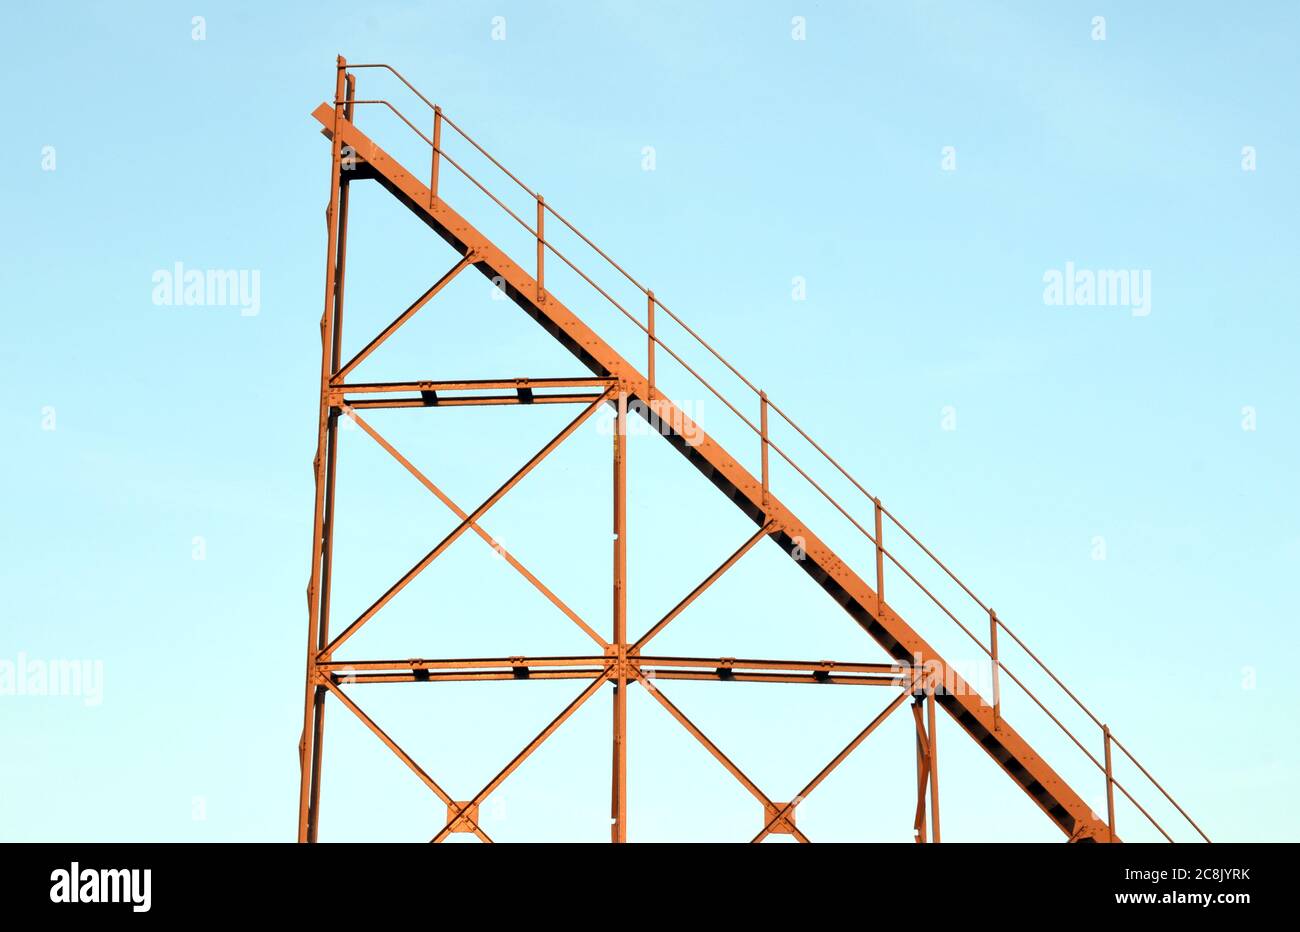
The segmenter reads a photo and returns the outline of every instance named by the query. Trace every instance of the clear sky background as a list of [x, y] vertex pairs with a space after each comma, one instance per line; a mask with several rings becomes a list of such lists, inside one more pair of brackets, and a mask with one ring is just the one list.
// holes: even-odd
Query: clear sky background
[[[332, 94], [335, 56], [391, 63], [721, 349], [886, 502], [1069, 683], [1215, 839], [1296, 839], [1300, 757], [1294, 689], [1300, 541], [1296, 268], [1300, 165], [1295, 99], [1300, 12], [1289, 3], [584, 3], [25, 4], [6, 12], [7, 169], [0, 178], [0, 387], [0, 658], [102, 662], [101, 697], [0, 695], [0, 840], [289, 840], [295, 834], [329, 149], [309, 111]], [[590, 642], [479, 541], [466, 536], [353, 640], [346, 658], [565, 654]], [[493, 510], [483, 524], [590, 623], [609, 630], [609, 438], [594, 421]], [[775, 547], [764, 543], [660, 636], [659, 653], [879, 661], [884, 654]], [[568, 682], [354, 687], [355, 699], [458, 798], [469, 798], [579, 690]], [[884, 690], [674, 683], [666, 691], [773, 799], [788, 799], [889, 699]], [[752, 526], [657, 437], [630, 442], [631, 629], [645, 630], [752, 532]], [[355, 616], [455, 524], [454, 518], [366, 436], [342, 438], [335, 630]], [[357, 373], [367, 379], [577, 375], [580, 367], [480, 277], [465, 275]], [[646, 695], [632, 690], [631, 839], [748, 839], [761, 827], [759, 806]], [[482, 815], [494, 838], [607, 839], [609, 696], [602, 692], [505, 784]], [[370, 420], [467, 510], [503, 481], [574, 412], [554, 407], [378, 413]], [[394, 756], [330, 700], [321, 839], [426, 839], [442, 824], [444, 808]], [[452, 264], [453, 253], [376, 186], [355, 185], [344, 346], [353, 351]], [[914, 803], [913, 727], [906, 711], [887, 722], [798, 812], [813, 839], [908, 840]], [[944, 839], [1059, 839], [1057, 830], [950, 720], [940, 720]], [[1151, 272], [1150, 310], [1045, 304], [1043, 275], [1066, 266]], [[175, 265], [258, 273], [259, 310], [155, 304], [154, 274]], [[1102, 778], [1014, 688], [1004, 683], [1006, 715], [1091, 802], [1104, 808]], [[955, 662], [976, 662], [979, 650], [892, 576], [890, 600]], [[873, 555], [783, 470], [776, 491], [869, 574]], [[644, 344], [618, 314], [555, 272], [554, 290], [632, 360]], [[531, 268], [531, 244], [447, 172], [446, 198]], [[727, 443], [744, 437], [719, 403], [665, 362], [662, 383]], [[409, 131], [371, 107], [357, 121], [419, 174], [429, 158]], [[415, 101], [374, 71], [359, 74], [362, 97], [383, 96], [427, 124]], [[1190, 834], [1127, 768], [1119, 775], [1179, 838]], [[1125, 803], [1120, 834], [1155, 837]], [[1096, 753], [1100, 735], [1067, 716]], [[980, 634], [987, 621], [955, 601]], [[752, 417], [757, 405], [723, 382]], [[735, 450], [756, 467], [756, 443]]]

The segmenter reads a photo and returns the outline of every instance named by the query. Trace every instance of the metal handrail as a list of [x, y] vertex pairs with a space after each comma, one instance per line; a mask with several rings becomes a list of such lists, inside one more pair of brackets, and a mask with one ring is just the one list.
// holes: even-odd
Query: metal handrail
[[[350, 100], [346, 103], [385, 105], [434, 152], [434, 179], [438, 159], [445, 159], [539, 242], [539, 273], [543, 249], [552, 253], [647, 335], [650, 352], [658, 345], [761, 439], [764, 455], [763, 486], [768, 486], [766, 449], [773, 450], [849, 521], [865, 538], [963, 631], [990, 658], [994, 672], [995, 722], [998, 716], [996, 674], [1001, 669], [1085, 755], [1099, 769], [1106, 773], [1107, 785], [1118, 789], [1169, 842], [1173, 840], [1167, 832], [1114, 776], [1110, 766], [1109, 745], [1117, 747], [1207, 843], [1210, 839], [1204, 831], [1108, 728], [983, 600], [822, 446], [726, 358], [648, 289], [534, 190], [524, 183], [394, 68], [384, 63], [340, 64], [345, 70], [380, 69], [390, 72], [434, 113], [435, 127], [432, 140], [386, 99]], [[859, 492], [874, 504], [878, 518], [883, 515], [990, 617], [992, 647], [987, 646], [884, 545], [880, 531], [873, 535], [769, 436], [765, 413], [769, 407]], [[761, 426], [755, 424], [655, 332], [614, 298], [543, 235], [543, 218], [548, 212], [646, 297], [651, 323], [655, 306], [662, 310], [696, 342], [760, 399], [764, 413]], [[997, 655], [996, 630], [1004, 631], [1095, 725], [1102, 729], [1107, 748], [1106, 763], [1102, 763]], [[457, 161], [440, 145], [439, 123], [445, 123], [538, 204], [538, 223], [532, 227]], [[877, 590], [883, 604], [883, 577], [879, 577]]]

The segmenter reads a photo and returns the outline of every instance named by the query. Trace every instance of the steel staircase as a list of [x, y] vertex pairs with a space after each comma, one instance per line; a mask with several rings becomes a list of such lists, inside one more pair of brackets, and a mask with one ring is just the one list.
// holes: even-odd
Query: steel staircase
[[[489, 279], [598, 379], [614, 381], [627, 396], [628, 408], [641, 416], [756, 525], [755, 539], [769, 538], [795, 561], [896, 663], [941, 674], [934, 701], [981, 747], [1071, 841], [1116, 841], [1112, 815], [1098, 814], [1003, 716], [998, 677], [1006, 675], [1027, 692], [1028, 688], [998, 655], [998, 634], [1027, 647], [982, 601], [764, 394], [754, 389], [760, 413], [757, 424], [719, 393], [655, 332], [654, 313], [666, 314], [752, 390], [753, 385], [655, 297], [484, 150], [389, 66], [353, 65], [347, 68], [377, 67], [392, 74], [433, 111], [433, 137], [427, 136], [387, 100], [354, 100], [350, 79], [343, 99], [321, 104], [312, 114], [326, 136], [354, 163], [348, 167], [350, 180], [373, 179], [461, 255], [463, 261], [449, 275], [471, 265]], [[992, 667], [994, 691], [988, 698], [976, 692], [918, 630], [881, 598], [886, 566], [914, 583], [979, 645]], [[761, 439], [762, 467], [756, 474], [695, 423], [654, 384], [655, 351], [680, 363]], [[769, 488], [768, 452], [783, 459], [871, 542], [876, 558], [875, 572], [865, 579]], [[543, 256], [557, 255], [646, 334], [647, 358], [644, 367], [627, 359], [543, 284]], [[533, 235], [537, 243], [536, 263], [527, 268], [507, 254], [437, 192], [438, 171], [457, 169]], [[989, 644], [974, 635], [884, 544], [883, 530], [888, 524], [911, 540], [989, 617]], [[543, 231], [548, 218], [579, 237], [646, 295], [646, 317], [631, 313], [557, 250]], [[403, 166], [354, 122], [362, 103], [388, 108], [432, 148], [432, 171], [421, 175]], [[842, 506], [774, 441], [767, 430], [769, 414], [786, 422], [864, 495], [865, 512]], [[1152, 820], [1166, 838], [1173, 839], [1112, 773], [1111, 749], [1128, 757], [1155, 789], [1204, 837], [1199, 828], [1110, 733], [1030, 651], [1029, 656], [1102, 731], [1103, 748], [1097, 755], [1062, 724], [1032, 692], [1028, 696], [1059, 725], [1104, 777], [1108, 794], [1118, 791]], [[457, 133], [537, 201], [537, 223], [530, 225], [466, 171], [442, 142], [445, 132]], [[337, 411], [366, 396], [346, 384], [345, 375], [360, 358], [330, 379], [325, 405]], [[433, 403], [421, 382], [381, 387], [414, 393]], [[628, 650], [634, 656], [643, 645], [634, 643]]]

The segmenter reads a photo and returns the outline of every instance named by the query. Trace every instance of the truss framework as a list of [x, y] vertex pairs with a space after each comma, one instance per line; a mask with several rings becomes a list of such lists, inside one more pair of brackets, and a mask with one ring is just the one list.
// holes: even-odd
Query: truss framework
[[[438, 166], [443, 158], [474, 180], [440, 148], [442, 112], [435, 106], [430, 183], [426, 188], [354, 126], [357, 104], [383, 104], [414, 128], [387, 100], [357, 100], [354, 76], [339, 57], [333, 106], [324, 103], [315, 113], [332, 147], [317, 446], [304, 721], [300, 748], [299, 841], [318, 838], [326, 698], [332, 696], [395, 754], [446, 806], [446, 820], [432, 841], [466, 833], [491, 842], [480, 822], [481, 804], [604, 685], [611, 686], [611, 841], [628, 840], [627, 696], [638, 685], [712, 755], [762, 807], [756, 843], [775, 833], [810, 840], [797, 823], [797, 809], [890, 715], [911, 700], [916, 737], [916, 842], [940, 841], [936, 709], [944, 708], [1072, 840], [1119, 841], [1114, 832], [1114, 788], [1152, 817], [1111, 774], [1111, 735], [1104, 725], [1108, 817], [1102, 822], [1001, 717], [997, 674], [1004, 671], [1029, 692], [997, 657], [997, 632], [1006, 628], [989, 608], [994, 702], [985, 703], [883, 599], [886, 558], [934, 598], [882, 544], [882, 505], [875, 499], [875, 536], [853, 522], [876, 546], [876, 587], [868, 586], [768, 490], [768, 398], [761, 395], [761, 484], [655, 389], [655, 348], [659, 344], [698, 379], [694, 370], [654, 336], [655, 297], [649, 291], [646, 376], [616, 354], [544, 287], [544, 220], [548, 209], [538, 194], [536, 276], [532, 278], [438, 197]], [[587, 655], [341, 661], [334, 655], [394, 597], [462, 537], [471, 532], [488, 545], [594, 643]], [[794, 556], [796, 546], [810, 558], [802, 565], [894, 659], [892, 663], [661, 656], [645, 652], [651, 641], [766, 537]], [[615, 410], [612, 450], [612, 629], [608, 640], [491, 535], [483, 520], [505, 496], [605, 404]], [[754, 521], [758, 529], [651, 627], [634, 639], [627, 631], [627, 424], [632, 405], [699, 467]], [[467, 799], [450, 794], [369, 716], [344, 687], [361, 684], [506, 680], [580, 680], [583, 689], [479, 791]], [[787, 684], [882, 686], [894, 694], [875, 717], [792, 798], [778, 800], [764, 793], [663, 691], [664, 680]], [[594, 373], [578, 377], [389, 382], [349, 382], [354, 370], [471, 266], [489, 278]], [[339, 423], [346, 416], [457, 517], [456, 526], [337, 634], [331, 635], [330, 604]], [[472, 511], [453, 500], [362, 415], [372, 409], [462, 407], [573, 404], [579, 413]], [[341, 359], [350, 183], [375, 179], [460, 253], [456, 262], [349, 360]], [[694, 432], [704, 437], [699, 450], [684, 449], [678, 441]], [[776, 448], [819, 492], [821, 487]], [[1139, 763], [1143, 775], [1173, 801]]]
[[[627, 841], [627, 689], [639, 684], [762, 805], [762, 827], [752, 841], [758, 842], [771, 834], [787, 834], [804, 843], [810, 839], [796, 824], [796, 809], [883, 721], [913, 695], [918, 715], [917, 841], [927, 841], [927, 786], [933, 788], [928, 802], [934, 842], [938, 840], [937, 778], [932, 780], [931, 749], [934, 730], [934, 686], [888, 663], [657, 656], [642, 649], [773, 529], [769, 521], [633, 642], [626, 633], [626, 519], [627, 394], [613, 380], [588, 378], [483, 380], [444, 382], [345, 384], [337, 373], [325, 390], [331, 411], [326, 427], [327, 450], [335, 450], [338, 417], [350, 418], [459, 519], [458, 525], [331, 641], [323, 623], [315, 641], [320, 647], [309, 660], [309, 727], [313, 727], [314, 767], [303, 771], [308, 784], [303, 840], [314, 841], [318, 836], [324, 696], [332, 695], [397, 756], [447, 807], [446, 823], [432, 842], [460, 832], [492, 841], [477, 819], [484, 801], [606, 682], [613, 687], [611, 841]], [[466, 532], [473, 531], [590, 638], [599, 652], [581, 656], [522, 656], [456, 659], [334, 660], [334, 652]], [[482, 517], [605, 403], [614, 406], [613, 639], [605, 639], [484, 529]], [[456, 800], [342, 689], [353, 684], [559, 679], [588, 681], [579, 694], [472, 798]], [[792, 800], [778, 802], [763, 792], [663, 691], [664, 680], [821, 685], [859, 685], [890, 687], [898, 693]], [[358, 408], [475, 405], [566, 403], [582, 405], [578, 415], [470, 513], [459, 506], [358, 412]], [[326, 515], [332, 518], [333, 468], [326, 468]], [[918, 714], [927, 698], [930, 712], [928, 731]], [[332, 528], [327, 521], [321, 549], [328, 555]]]
[[[643, 653], [644, 647], [776, 527], [770, 519], [641, 636], [630, 641], [627, 631], [627, 570], [626, 479], [628, 402], [633, 388], [613, 377], [533, 378], [365, 383], [346, 381], [355, 368], [395, 334], [477, 258], [473, 247], [346, 363], [340, 359], [346, 264], [347, 218], [351, 178], [342, 173], [341, 135], [333, 134], [325, 311], [322, 318], [322, 363], [312, 575], [308, 588], [310, 624], [299, 809], [299, 841], [317, 841], [319, 829], [325, 699], [332, 695], [402, 761], [446, 806], [446, 822], [432, 842], [463, 832], [491, 842], [478, 820], [483, 802], [607, 682], [612, 689], [611, 842], [627, 842], [627, 693], [638, 684], [716, 759], [763, 808], [755, 843], [772, 834], [788, 834], [802, 843], [810, 840], [796, 822], [796, 808], [909, 696], [930, 709], [928, 730], [918, 715], [918, 773], [916, 841], [939, 840], [937, 781], [932, 755], [936, 685], [899, 672], [898, 664], [656, 656]], [[337, 661], [333, 655], [393, 598], [467, 532], [474, 532], [591, 639], [598, 652], [582, 656]], [[613, 437], [613, 633], [608, 641], [501, 545], [483, 526], [483, 517], [605, 403], [616, 409]], [[506, 680], [586, 680], [584, 688], [473, 797], [458, 800], [429, 774], [343, 690], [353, 684]], [[663, 680], [884, 686], [898, 694], [791, 800], [777, 801], [762, 791], [663, 691]], [[460, 522], [355, 619], [331, 638], [329, 600], [340, 417], [348, 417], [455, 515]], [[363, 417], [364, 410], [540, 404], [580, 404], [580, 413], [473, 510], [466, 512]], [[338, 69], [337, 112], [351, 121], [355, 77]]]

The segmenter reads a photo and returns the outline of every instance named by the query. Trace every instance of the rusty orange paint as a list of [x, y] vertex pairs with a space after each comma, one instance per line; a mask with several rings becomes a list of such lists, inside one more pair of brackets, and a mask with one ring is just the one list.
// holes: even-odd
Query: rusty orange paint
[[[896, 710], [912, 697], [917, 749], [916, 841], [940, 841], [936, 709], [941, 708], [980, 745], [1070, 840], [1114, 841], [1114, 790], [1127, 799], [1169, 839], [1169, 835], [1112, 772], [1112, 748], [1119, 750], [1204, 839], [1192, 818], [1022, 640], [874, 496], [731, 363], [536, 192], [523, 183], [390, 65], [350, 65], [337, 58], [333, 99], [313, 112], [332, 148], [317, 440], [304, 725], [300, 748], [299, 841], [318, 839], [326, 696], [332, 696], [387, 746], [446, 806], [445, 824], [432, 841], [463, 832], [491, 841], [480, 824], [481, 803], [607, 682], [612, 693], [611, 841], [628, 840], [627, 693], [637, 684], [706, 749], [761, 805], [756, 843], [774, 832], [809, 841], [796, 822], [796, 808]], [[590, 655], [337, 661], [333, 655], [398, 592], [469, 530], [479, 537], [590, 638], [596, 649]], [[616, 408], [613, 453], [612, 629], [608, 640], [492, 538], [482, 523], [487, 512], [606, 403]], [[627, 630], [627, 422], [634, 401], [639, 415], [669, 426], [674, 446], [714, 482], [757, 527], [756, 532], [651, 628], [634, 640]], [[789, 553], [885, 651], [890, 663], [650, 656], [643, 652], [648, 642], [765, 538]], [[433, 779], [365, 713], [343, 687], [355, 684], [504, 680], [569, 679], [588, 682], [572, 701], [473, 797], [455, 797]], [[761, 789], [664, 694], [661, 683], [675, 680], [878, 686], [898, 694], [794, 796], [777, 803]], [[460, 523], [341, 632], [331, 637], [329, 616], [338, 420], [348, 416], [454, 514]], [[348, 382], [352, 370], [470, 267], [489, 278], [591, 373], [571, 378], [492, 378], [454, 381]], [[570, 404], [580, 407], [574, 419], [481, 504], [467, 512], [406, 458], [358, 412], [373, 408], [440, 408], [505, 404]], [[459, 260], [345, 364], [341, 358], [349, 185], [356, 179], [375, 180], [460, 254]], [[1103, 821], [1005, 719], [997, 676], [1005, 672], [1104, 774], [1109, 813]], [[990, 657], [994, 699], [987, 703], [882, 596], [889, 566], [928, 597]], [[655, 353], [668, 354], [759, 439], [758, 477], [662, 394], [655, 384]], [[871, 543], [874, 588], [773, 493], [769, 456], [785, 462]], [[560, 261], [646, 334], [645, 374], [616, 351], [543, 284], [547, 252]], [[536, 257], [532, 276], [447, 203], [439, 190], [439, 173], [449, 169], [461, 174], [535, 237]], [[1104, 765], [998, 657], [998, 632], [1008, 635], [1104, 733]], [[884, 545], [886, 520], [990, 618], [987, 646]], [[428, 183], [406, 169], [355, 124], [365, 104], [386, 107], [431, 147]], [[547, 214], [646, 295], [645, 321], [624, 307], [569, 258], [546, 233]], [[754, 394], [758, 425], [712, 385], [655, 330], [658, 309]], [[862, 495], [872, 514], [870, 531], [777, 442], [770, 425], [771, 415], [805, 441]], [[535, 201], [537, 217], [531, 227], [445, 149], [448, 132], [467, 143]], [[387, 99], [358, 99], [355, 70], [376, 69], [391, 74], [433, 114], [430, 138]]]

